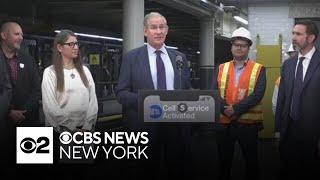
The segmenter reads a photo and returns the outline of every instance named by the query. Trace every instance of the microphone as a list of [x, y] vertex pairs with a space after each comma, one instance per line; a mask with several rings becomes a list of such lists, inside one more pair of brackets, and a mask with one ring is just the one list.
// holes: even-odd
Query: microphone
[[182, 84], [181, 80], [182, 82], [182, 77], [181, 73], [183, 65], [183, 63], [182, 56], [178, 55], [176, 57], [176, 64], [177, 68], [179, 71], [179, 89], [182, 89], [181, 82]]
[[182, 56], [178, 55], [176, 57], [176, 65], [178, 70], [181, 71], [183, 66], [183, 63]]

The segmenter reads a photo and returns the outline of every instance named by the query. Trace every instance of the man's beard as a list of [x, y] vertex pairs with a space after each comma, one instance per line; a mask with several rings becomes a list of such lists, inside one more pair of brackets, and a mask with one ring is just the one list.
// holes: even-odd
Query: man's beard
[[11, 50], [15, 50], [16, 51], [20, 49], [21, 48], [21, 44], [15, 45], [17, 44], [9, 44], [9, 46], [8, 46]]
[[248, 58], [247, 54], [246, 56], [235, 57], [233, 58], [237, 61], [243, 61], [248, 59]]
[[299, 52], [304, 49], [309, 45], [306, 41], [305, 43], [300, 46], [301, 45], [295, 44], [294, 46], [296, 51]]

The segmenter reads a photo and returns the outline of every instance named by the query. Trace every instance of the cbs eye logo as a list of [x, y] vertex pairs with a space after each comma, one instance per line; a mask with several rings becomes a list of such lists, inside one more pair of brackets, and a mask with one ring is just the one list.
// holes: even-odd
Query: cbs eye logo
[[49, 138], [43, 136], [38, 138], [37, 139], [37, 140], [32, 139], [34, 138], [27, 137], [21, 140], [20, 145], [20, 149], [25, 153], [33, 153], [35, 150], [37, 154], [38, 153], [49, 153], [49, 149], [44, 149], [49, 146], [50, 140], [49, 142]]
[[59, 137], [60, 142], [63, 144], [68, 144], [72, 141], [72, 137], [71, 133], [64, 131], [66, 132], [62, 132]]

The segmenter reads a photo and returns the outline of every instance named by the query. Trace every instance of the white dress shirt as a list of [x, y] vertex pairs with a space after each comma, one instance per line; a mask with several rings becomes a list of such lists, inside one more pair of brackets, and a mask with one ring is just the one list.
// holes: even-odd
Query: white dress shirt
[[305, 58], [302, 63], [303, 67], [303, 80], [304, 80], [306, 73], [312, 57], [316, 49], [315, 48], [314, 46], [308, 53], [303, 56], [300, 52], [299, 52], [297, 64], [296, 63], [295, 76], [296, 74], [299, 62], [300, 57], [305, 57]]
[[[174, 73], [173, 66], [170, 59], [167, 51], [165, 47], [165, 45], [164, 45], [158, 50], [162, 51], [161, 56], [162, 59], [165, 67], [166, 80], [166, 84], [167, 90], [174, 90]], [[155, 89], [157, 89], [157, 75], [156, 56], [157, 56], [155, 52], [158, 49], [153, 48], [148, 42], [147, 46], [149, 61], [149, 62], [151, 73], [152, 78]]]

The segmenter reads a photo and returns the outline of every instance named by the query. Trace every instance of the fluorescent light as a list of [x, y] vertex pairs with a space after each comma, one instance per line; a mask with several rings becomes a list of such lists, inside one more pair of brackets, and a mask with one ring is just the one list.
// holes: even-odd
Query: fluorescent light
[[[93, 38], [105, 39], [110, 40], [114, 40], [122, 42], [123, 40], [122, 38], [108, 37], [106, 36], [94, 35], [82, 33], [75, 33], [76, 35], [81, 36]], [[62, 31], [59, 30], [55, 30], [54, 32], [58, 33]]]
[[166, 45], [167, 48], [174, 49], [178, 49], [178, 47], [168, 46]]
[[[75, 35], [87, 37], [93, 38], [97, 38], [110, 40], [114, 40], [122, 42], [123, 40], [122, 38], [108, 37], [106, 36], [94, 35], [82, 33], [75, 33]], [[167, 48], [174, 49], [178, 49], [178, 47], [170, 46], [166, 46]], [[53, 32], [59, 33], [62, 31], [60, 30], [56, 30]], [[143, 43], [146, 44], [148, 43]]]
[[248, 21], [239, 16], [234, 16], [234, 19], [246, 25], [248, 25]]

